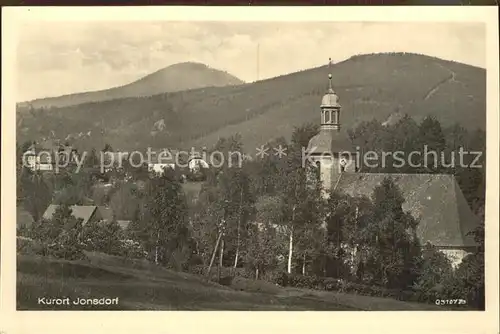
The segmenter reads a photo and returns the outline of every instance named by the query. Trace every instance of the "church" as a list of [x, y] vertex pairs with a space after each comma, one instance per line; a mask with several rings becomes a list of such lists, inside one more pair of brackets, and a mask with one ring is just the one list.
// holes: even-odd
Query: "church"
[[365, 196], [370, 198], [375, 188], [387, 177], [391, 177], [393, 181], [400, 189], [405, 199], [403, 210], [410, 213], [420, 221], [417, 230], [417, 236], [421, 244], [429, 243], [435, 246], [449, 258], [454, 266], [458, 265], [466, 255], [474, 250], [476, 245], [472, 236], [467, 234], [479, 224], [479, 219], [471, 210], [454, 176], [450, 174], [409, 174], [365, 173], [361, 172], [359, 154], [345, 131], [341, 131], [341, 106], [339, 102], [339, 98], [333, 90], [331, 81], [332, 77], [329, 73], [329, 89], [322, 99], [320, 107], [321, 117], [320, 132], [310, 140], [306, 152], [315, 166], [319, 168], [320, 179], [326, 195], [333, 190], [355, 197]]

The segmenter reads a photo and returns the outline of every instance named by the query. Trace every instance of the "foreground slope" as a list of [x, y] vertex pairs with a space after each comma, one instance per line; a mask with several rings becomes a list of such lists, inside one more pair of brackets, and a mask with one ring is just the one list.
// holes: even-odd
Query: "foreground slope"
[[[206, 281], [200, 277], [184, 273], [175, 272], [140, 261], [135, 261], [94, 253], [89, 255], [90, 261], [81, 262], [73, 261], [53, 260], [41, 257], [18, 255], [17, 274], [17, 310], [52, 309], [68, 309], [67, 306], [54, 307], [38, 304], [38, 297], [101, 298], [119, 298], [119, 306], [103, 306], [104, 309], [127, 310], [351, 310], [441, 310], [437, 306], [425, 304], [401, 302], [396, 300], [339, 293], [290, 288], [282, 288], [269, 284], [246, 286], [248, 291], [239, 291], [233, 288]], [[82, 310], [91, 308], [72, 306], [72, 310]]]
[[[193, 146], [211, 146], [220, 138], [240, 133], [247, 151], [255, 152], [255, 148], [274, 138], [281, 136], [290, 137], [294, 127], [309, 122], [317, 124], [319, 120], [319, 103], [327, 88], [327, 67], [323, 66], [250, 84], [202, 89], [165, 94], [144, 98], [132, 98], [85, 104], [33, 113], [24, 112], [18, 113], [18, 128], [19, 140], [52, 137], [63, 138], [77, 135], [79, 143], [85, 147], [102, 147], [105, 141], [122, 150], [137, 148], [154, 147], [183, 148]], [[470, 129], [485, 128], [486, 106], [486, 71], [480, 68], [421, 55], [409, 54], [376, 54], [357, 56], [332, 66], [333, 84], [342, 105], [341, 121], [344, 129], [351, 128], [362, 121], [376, 119], [386, 121], [392, 115], [408, 114], [418, 120], [428, 115], [435, 115], [444, 127], [457, 122]]]
[[210, 68], [203, 64], [190, 62], [186, 62], [172, 65], [159, 70], [136, 81], [123, 86], [99, 91], [87, 92], [34, 100], [29, 103], [35, 108], [61, 107], [83, 103], [104, 101], [121, 98], [149, 96], [169, 92], [173, 92], [194, 89], [205, 87], [217, 87], [221, 86], [242, 84], [243, 81], [225, 72]]

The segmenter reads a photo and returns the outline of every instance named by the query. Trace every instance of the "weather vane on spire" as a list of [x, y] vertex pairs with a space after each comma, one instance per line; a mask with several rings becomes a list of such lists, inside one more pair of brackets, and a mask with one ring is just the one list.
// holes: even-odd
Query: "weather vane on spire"
[[328, 68], [329, 72], [328, 76], [329, 80], [329, 91], [332, 91], [333, 90], [332, 85], [331, 78], [332, 80], [332, 75], [330, 69], [332, 60], [331, 59], [330, 57], [329, 59]]

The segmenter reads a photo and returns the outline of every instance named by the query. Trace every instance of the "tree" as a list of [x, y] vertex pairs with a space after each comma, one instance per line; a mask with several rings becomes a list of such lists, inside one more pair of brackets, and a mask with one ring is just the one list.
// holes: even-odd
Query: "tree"
[[89, 205], [93, 201], [91, 200], [93, 189], [93, 179], [92, 174], [85, 170], [83, 170], [78, 173], [72, 173], [68, 171], [64, 171], [54, 176], [54, 181], [57, 185], [57, 190], [55, 191], [54, 202], [56, 204], [79, 205]]
[[[248, 224], [254, 214], [254, 205], [255, 199], [253, 194], [249, 175], [250, 169], [243, 157], [242, 151], [241, 136], [235, 135], [228, 138], [221, 138], [215, 146], [213, 150], [223, 153], [224, 161], [220, 161], [221, 165], [219, 168], [213, 168], [208, 172], [207, 180], [202, 189], [199, 202], [195, 207], [195, 212], [192, 218], [193, 237], [196, 241], [198, 253], [203, 259], [204, 264], [208, 264], [209, 273], [214, 260], [216, 252], [219, 251], [219, 266], [230, 264], [233, 268], [237, 267], [244, 251], [246, 244]], [[231, 260], [224, 261], [224, 257]]]
[[174, 251], [182, 249], [189, 243], [189, 237], [187, 223], [187, 205], [180, 182], [169, 173], [167, 172], [161, 176], [151, 180], [151, 193], [145, 202], [143, 214], [141, 221], [141, 235], [145, 248], [153, 256], [155, 264], [173, 264], [174, 260], [173, 256]]
[[440, 122], [436, 118], [432, 116], [428, 116], [423, 119], [419, 127], [420, 146], [423, 151], [425, 145], [428, 151], [433, 151], [437, 153], [437, 157], [430, 155], [428, 157], [427, 165], [423, 166], [429, 170], [433, 172], [440, 172], [443, 168], [440, 164], [440, 159], [441, 153], [445, 151], [446, 146], [446, 142], [443, 130], [442, 130]]
[[366, 258], [370, 251], [366, 248], [367, 244], [363, 243], [363, 230], [371, 225], [373, 214], [373, 206], [370, 200], [365, 198], [357, 198], [337, 192], [332, 192], [329, 197], [326, 206], [326, 219], [327, 241], [326, 249], [328, 250], [324, 271], [325, 275], [347, 279], [356, 271], [359, 280], [364, 280], [364, 275], [363, 268], [359, 269], [360, 263], [366, 262]]
[[120, 184], [111, 191], [109, 195], [109, 205], [112, 210], [117, 218], [117, 219], [130, 220], [133, 218], [137, 210], [139, 210], [139, 200], [137, 196], [137, 192], [136, 185], [130, 181], [126, 183]]
[[315, 132], [309, 131], [307, 126], [295, 129], [292, 138], [292, 143], [287, 148], [286, 164], [279, 172], [277, 176], [280, 180], [278, 184], [284, 194], [283, 209], [284, 217], [283, 222], [289, 236], [288, 245], [288, 264], [287, 269], [288, 273], [292, 272], [293, 257], [295, 243], [299, 247], [298, 250], [302, 252], [303, 264], [303, 273], [305, 273], [305, 265], [308, 255], [317, 247], [313, 245], [313, 240], [316, 239], [322, 220], [322, 201], [320, 184], [314, 180], [310, 180], [307, 176], [307, 169], [302, 166], [302, 153], [303, 145]]
[[83, 247], [81, 243], [82, 219], [78, 219], [73, 216], [71, 208], [67, 205], [59, 205], [56, 209], [54, 213], [50, 219], [37, 221], [32, 226], [30, 233], [30, 237], [35, 240], [40, 241], [44, 246], [44, 254], [66, 259], [79, 259], [84, 257], [83, 251]]
[[227, 250], [234, 254], [233, 268], [237, 267], [242, 246], [244, 248], [245, 232], [247, 229], [247, 225], [254, 214], [254, 204], [255, 200], [250, 187], [250, 180], [245, 168], [242, 165], [242, 168], [225, 168], [224, 172], [220, 174], [217, 183], [218, 191], [220, 195], [220, 204], [223, 210], [223, 214], [226, 226], [225, 237]]
[[[378, 120], [374, 119], [368, 122], [363, 122], [358, 125], [355, 129], [348, 131], [350, 137], [354, 145], [359, 146], [360, 148], [360, 153], [362, 156], [365, 152], [372, 151], [378, 152], [384, 149], [388, 140], [389, 134], [387, 128], [383, 126]], [[364, 166], [360, 166], [361, 169], [365, 171], [376, 172], [380, 171], [382, 169], [381, 166], [375, 167]]]
[[214, 245], [217, 244], [215, 248], [216, 250], [218, 246], [217, 242], [219, 235], [219, 226], [222, 215], [219, 209], [215, 207], [215, 203], [217, 196], [214, 188], [210, 186], [205, 186], [200, 193], [199, 200], [195, 203], [190, 211], [191, 215], [190, 217], [192, 236], [195, 242], [196, 253], [202, 261], [204, 266], [207, 268], [211, 257], [214, 252]]
[[418, 275], [418, 268], [420, 257], [420, 249], [416, 235], [416, 227], [418, 223], [409, 213], [403, 212], [402, 206], [404, 202], [401, 192], [391, 179], [386, 177], [379, 186], [375, 188], [372, 196], [373, 208], [373, 223], [363, 228], [361, 232], [361, 237], [358, 242], [365, 245], [374, 245], [367, 247], [368, 254], [364, 269], [370, 273], [373, 278], [373, 283], [382, 285], [389, 288], [406, 288], [413, 285]]
[[296, 147], [303, 148], [301, 147], [307, 148], [308, 145], [311, 138], [318, 134], [320, 128], [318, 124], [306, 123], [299, 127], [295, 127], [292, 136], [291, 140], [292, 144], [298, 146]]
[[468, 304], [480, 310], [485, 310], [485, 280], [484, 235], [484, 220], [477, 228], [468, 234], [475, 236], [474, 237], [477, 247], [475, 251], [464, 258], [454, 273], [445, 284], [445, 294], [451, 298], [466, 299]]
[[446, 293], [444, 291], [446, 282], [448, 281], [453, 273], [452, 262], [440, 251], [430, 244], [426, 244], [422, 253], [422, 262], [420, 268], [420, 273], [418, 279], [415, 284], [414, 288], [422, 293], [424, 298], [429, 301], [433, 301]]
[[54, 200], [54, 204], [79, 205], [83, 205], [86, 201], [86, 197], [84, 191], [80, 188], [76, 186], [70, 186], [58, 192], [55, 196]]
[[255, 223], [248, 225], [248, 241], [247, 250], [245, 256], [245, 262], [248, 267], [254, 270], [256, 279], [258, 279], [260, 273], [265, 273], [267, 270], [274, 269], [278, 266], [278, 259], [282, 254], [286, 254], [285, 242], [289, 239], [279, 230], [283, 219], [282, 205], [283, 198], [277, 194], [273, 196], [264, 196], [260, 198], [256, 204], [256, 216]]
[[264, 222], [249, 226], [249, 241], [245, 259], [248, 267], [252, 268], [255, 272], [255, 279], [259, 279], [261, 274], [267, 272], [265, 271], [274, 268], [277, 264], [277, 251], [278, 245], [276, 241], [276, 229], [268, 222]]
[[42, 174], [36, 171], [34, 172], [28, 169], [23, 169], [20, 179], [20, 190], [18, 190], [22, 195], [21, 201], [23, 202], [26, 209], [33, 217], [36, 222], [41, 219], [43, 214], [50, 203], [52, 199], [52, 191], [50, 185], [44, 178]]
[[[387, 152], [403, 152], [405, 158], [409, 158], [412, 152], [421, 152], [423, 148], [419, 146], [420, 142], [420, 131], [419, 126], [409, 115], [404, 115], [402, 119], [401, 119], [393, 125], [387, 127], [387, 137], [384, 141], [383, 150]], [[413, 167], [406, 160], [402, 165], [400, 161], [396, 161], [395, 157], [392, 154], [385, 163], [384, 172], [413, 173], [421, 172], [425, 170], [421, 167]], [[419, 164], [423, 160], [421, 156], [417, 156], [421, 161], [414, 161], [416, 157], [412, 156], [411, 164]]]
[[[95, 167], [99, 166], [99, 159], [95, 148], [92, 148], [89, 155], [86, 158], [85, 162], [85, 166], [90, 167]], [[105, 152], [104, 149], [103, 152]], [[105, 148], [106, 150], [106, 147]]]
[[310, 185], [306, 184], [306, 188], [301, 202], [296, 208], [300, 218], [300, 223], [294, 228], [297, 233], [296, 242], [297, 253], [301, 255], [301, 260], [302, 274], [306, 276], [307, 270], [307, 264], [317, 258], [326, 241], [326, 233], [323, 225], [324, 221], [324, 200], [321, 193], [321, 184], [317, 182]]
[[109, 222], [101, 222], [93, 221], [88, 223], [83, 227], [82, 238], [89, 249], [93, 251], [103, 252], [108, 254], [117, 255], [122, 255], [121, 242], [123, 235], [121, 228], [115, 220]]
[[112, 147], [109, 143], [106, 143], [103, 149], [102, 148], [102, 152], [114, 152], [113, 148]]

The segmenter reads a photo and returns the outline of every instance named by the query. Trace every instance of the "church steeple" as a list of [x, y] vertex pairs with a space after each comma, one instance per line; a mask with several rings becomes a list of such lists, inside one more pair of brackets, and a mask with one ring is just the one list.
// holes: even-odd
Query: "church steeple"
[[[340, 131], [340, 112], [341, 106], [339, 103], [339, 99], [332, 87], [332, 75], [331, 73], [328, 74], [329, 86], [327, 93], [323, 96], [320, 108], [321, 108], [321, 130], [333, 130]], [[331, 62], [331, 57], [329, 63], [329, 69]]]
[[320, 132], [310, 140], [306, 151], [314, 167], [319, 167], [319, 175], [323, 190], [325, 191], [325, 196], [328, 196], [329, 190], [335, 187], [343, 173], [351, 173], [357, 171], [357, 152], [354, 148], [352, 143], [345, 131], [340, 131], [340, 114], [341, 106], [339, 103], [339, 99], [332, 87], [332, 74], [328, 73], [328, 86], [326, 94], [323, 96], [320, 107], [321, 111], [321, 123]]

